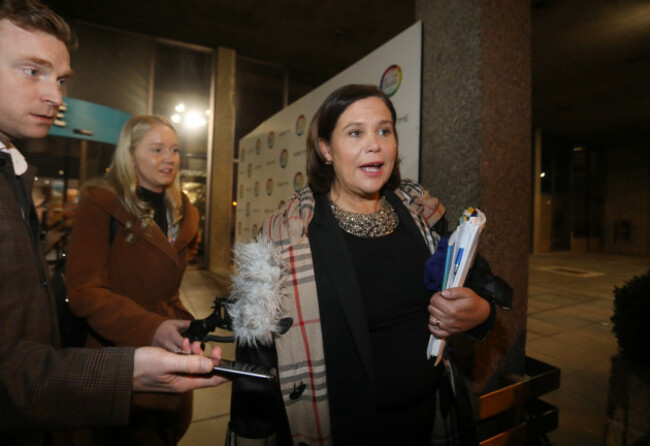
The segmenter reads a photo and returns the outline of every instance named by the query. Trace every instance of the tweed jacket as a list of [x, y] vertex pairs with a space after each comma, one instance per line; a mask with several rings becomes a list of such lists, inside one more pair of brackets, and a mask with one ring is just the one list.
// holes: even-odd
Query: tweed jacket
[[[77, 316], [86, 319], [91, 329], [86, 345], [95, 348], [109, 345], [138, 347], [151, 345], [155, 331], [167, 319], [194, 319], [179, 300], [179, 289], [183, 274], [197, 244], [198, 236], [198, 212], [183, 193], [184, 215], [175, 241], [171, 243], [155, 223], [145, 224], [127, 211], [112, 190], [102, 187], [89, 187], [82, 192], [68, 248], [66, 284], [68, 288], [70, 307]], [[133, 403], [135, 407], [179, 413], [178, 429], [184, 432], [191, 420], [191, 392], [184, 394], [134, 394]], [[109, 237], [111, 218], [117, 221], [117, 228], [111, 242]]]
[[45, 264], [37, 247], [38, 223], [30, 196], [35, 169], [31, 168], [20, 177], [16, 177], [11, 159], [6, 153], [0, 151], [0, 414], [1, 444], [41, 444], [43, 432], [54, 430], [96, 425], [125, 424], [128, 419], [132, 390], [134, 350], [112, 348], [100, 350], [76, 349], [59, 349], [58, 321], [56, 306], [48, 285]]
[[[319, 204], [308, 187], [293, 197], [284, 208], [275, 213], [262, 227], [259, 236], [272, 240], [289, 269], [289, 276], [285, 283], [288, 296], [282, 317], [293, 317], [293, 326], [285, 335], [275, 337], [274, 345], [277, 357], [281, 397], [285, 407], [293, 444], [323, 445], [336, 444], [368, 444], [367, 428], [373, 424], [371, 412], [363, 405], [372, 400], [372, 386], [370, 370], [369, 334], [364, 324], [356, 323], [363, 313], [359, 299], [351, 298], [361, 293], [354, 279], [348, 280], [352, 265], [339, 250], [343, 241], [335, 223], [324, 220], [323, 213], [318, 211]], [[405, 180], [397, 190], [386, 194], [394, 208], [403, 205], [403, 214], [413, 218], [407, 225], [412, 232], [420, 235], [432, 253], [437, 245], [437, 235], [429, 230], [444, 214], [444, 207], [418, 185]], [[340, 408], [330, 407], [329, 392], [341, 391], [328, 385], [324, 352], [333, 350], [349, 359], [350, 373], [363, 378], [351, 381], [365, 384], [344, 390], [352, 392], [344, 397], [354, 405], [360, 405], [351, 409], [353, 428], [342, 427], [337, 434], [345, 434], [345, 439], [332, 437], [332, 418], [341, 417]], [[238, 392], [246, 385], [235, 382], [233, 386], [231, 421], [233, 430], [240, 436], [260, 436], [264, 424], [255, 419], [257, 425], [251, 432], [245, 422], [246, 410], [241, 403], [248, 400]], [[340, 297], [340, 313], [327, 321], [321, 320], [322, 312], [318, 305], [324, 294]], [[318, 285], [313, 268], [317, 263], [326, 269], [325, 288]], [[327, 325], [333, 318], [341, 329], [333, 333]], [[327, 332], [330, 339], [323, 340], [322, 331]], [[243, 353], [242, 360], [246, 360], [245, 349], [240, 349]]]

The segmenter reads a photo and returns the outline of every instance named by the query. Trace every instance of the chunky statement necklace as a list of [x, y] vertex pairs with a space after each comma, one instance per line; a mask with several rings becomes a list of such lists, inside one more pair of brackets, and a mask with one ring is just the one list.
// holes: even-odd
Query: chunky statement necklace
[[383, 196], [380, 200], [381, 204], [381, 208], [377, 211], [369, 214], [352, 212], [341, 209], [332, 201], [330, 192], [328, 195], [328, 199], [333, 213], [338, 223], [339, 227], [348, 233], [361, 238], [376, 238], [386, 236], [394, 232], [399, 223], [399, 217], [391, 205]]

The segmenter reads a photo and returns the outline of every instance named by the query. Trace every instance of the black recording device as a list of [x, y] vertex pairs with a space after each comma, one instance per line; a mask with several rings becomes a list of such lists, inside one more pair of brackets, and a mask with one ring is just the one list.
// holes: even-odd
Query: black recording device
[[[233, 336], [218, 336], [209, 334], [217, 328], [232, 331], [232, 322], [226, 310], [227, 298], [218, 297], [214, 299], [213, 312], [206, 318], [192, 321], [189, 328], [181, 333], [184, 337], [189, 338], [191, 342], [199, 341], [203, 344], [206, 342], [234, 342]], [[276, 375], [275, 369], [271, 369], [258, 365], [229, 360], [225, 359], [221, 359], [219, 364], [214, 367], [214, 372], [229, 378], [244, 376], [270, 380], [275, 379]]]
[[220, 328], [225, 330], [232, 331], [232, 321], [228, 315], [226, 309], [226, 305], [229, 299], [222, 297], [216, 297], [213, 303], [213, 311], [207, 318], [191, 321], [189, 328], [182, 332], [181, 335], [188, 338], [191, 342], [200, 341], [202, 345], [206, 342], [234, 342], [233, 336], [220, 336], [210, 335], [215, 329]]
[[214, 372], [217, 374], [232, 378], [243, 376], [271, 380], [276, 379], [276, 374], [275, 369], [271, 369], [261, 366], [253, 364], [221, 359], [219, 364], [214, 366]]

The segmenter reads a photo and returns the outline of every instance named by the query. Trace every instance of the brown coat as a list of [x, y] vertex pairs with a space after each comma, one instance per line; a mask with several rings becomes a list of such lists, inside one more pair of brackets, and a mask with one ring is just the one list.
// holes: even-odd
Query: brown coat
[[59, 343], [56, 306], [47, 284], [44, 265], [35, 244], [38, 224], [31, 201], [25, 209], [27, 220], [23, 219], [21, 209], [21, 186], [25, 191], [25, 197], [31, 197], [31, 183], [34, 177], [33, 168], [17, 180], [10, 156], [0, 152], [0, 415], [0, 443], [4, 445], [25, 444], [40, 444], [43, 431], [76, 428], [85, 426], [127, 423], [133, 376], [133, 349], [58, 349]]
[[[165, 319], [192, 319], [191, 315], [184, 307], [179, 298], [179, 287], [188, 262], [195, 249], [198, 238], [198, 212], [183, 194], [184, 216], [175, 242], [171, 245], [166, 236], [155, 223], [145, 224], [127, 211], [113, 192], [106, 188], [97, 187], [87, 189], [82, 193], [68, 250], [67, 275], [66, 280], [71, 308], [78, 316], [86, 319], [93, 332], [86, 343], [90, 348], [111, 345], [136, 347], [151, 345], [154, 333]], [[142, 409], [157, 410], [156, 414], [149, 412], [152, 417], [165, 417], [175, 424], [175, 436], [180, 438], [191, 422], [191, 393], [181, 395], [134, 394], [131, 429], [138, 429], [134, 416], [143, 417]], [[109, 238], [111, 219], [118, 221], [112, 242]], [[154, 437], [161, 432], [151, 432], [152, 438], [147, 440], [147, 444], [156, 444]], [[147, 424], [151, 430], [150, 420], [140, 425]]]

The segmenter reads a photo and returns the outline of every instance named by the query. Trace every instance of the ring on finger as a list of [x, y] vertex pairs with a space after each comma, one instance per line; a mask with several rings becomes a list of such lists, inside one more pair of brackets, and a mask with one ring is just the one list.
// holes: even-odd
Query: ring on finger
[[440, 329], [440, 325], [441, 321], [437, 318], [434, 320], [433, 327], [435, 330], [439, 330]]

